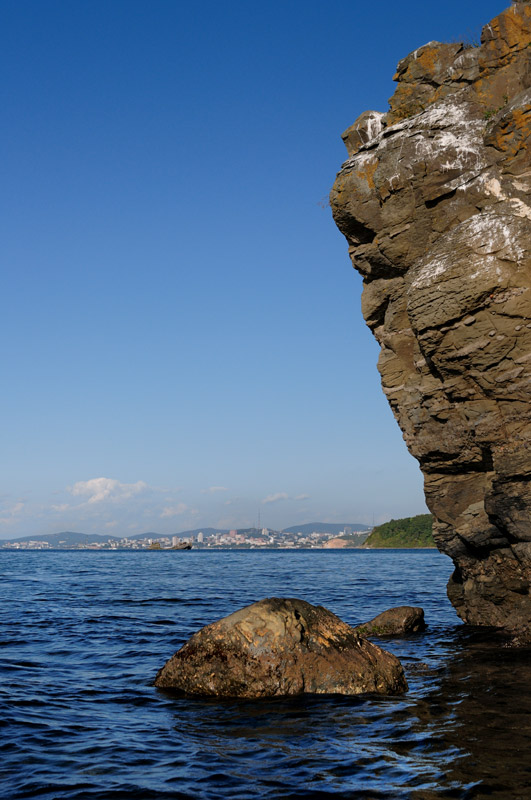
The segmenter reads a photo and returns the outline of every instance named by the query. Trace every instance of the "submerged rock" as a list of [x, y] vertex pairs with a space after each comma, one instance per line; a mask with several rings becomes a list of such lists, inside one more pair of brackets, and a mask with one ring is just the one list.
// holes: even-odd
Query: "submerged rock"
[[399, 606], [385, 611], [366, 623], [359, 625], [354, 628], [361, 636], [381, 636], [406, 635], [419, 632], [425, 630], [424, 611], [421, 607]]
[[296, 599], [268, 598], [253, 604], [201, 629], [169, 660], [156, 676], [155, 686], [180, 691], [191, 695], [252, 698], [305, 694], [335, 694], [355, 695], [365, 693], [399, 694], [407, 690], [407, 684], [401, 664], [396, 657], [364, 639], [352, 628], [327, 609]]
[[437, 547], [452, 558], [456, 569], [447, 589], [451, 601], [464, 622], [515, 629], [529, 628], [531, 617], [531, 148], [531, 2], [516, 2], [483, 29], [480, 47], [431, 42], [400, 61], [395, 78], [398, 84], [387, 114], [365, 112], [343, 136], [350, 156], [339, 173], [330, 197], [334, 218], [348, 242], [353, 265], [364, 276], [362, 311], [381, 348], [378, 365], [384, 390], [408, 446], [424, 473], [426, 502], [435, 519], [433, 533]]

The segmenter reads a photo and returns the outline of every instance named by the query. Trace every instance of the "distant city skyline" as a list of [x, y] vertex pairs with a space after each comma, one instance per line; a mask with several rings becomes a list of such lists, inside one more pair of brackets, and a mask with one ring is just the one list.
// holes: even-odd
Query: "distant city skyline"
[[[383, 498], [374, 510], [363, 511], [361, 502], [359, 512], [350, 512], [351, 504], [340, 501], [339, 492], [333, 513], [318, 514], [320, 509], [326, 508], [326, 500], [303, 493], [291, 495], [286, 492], [274, 492], [257, 500], [235, 496], [228, 487], [214, 486], [203, 488], [190, 502], [190, 495], [180, 488], [153, 487], [142, 481], [131, 484], [125, 484], [115, 479], [98, 478], [79, 482], [61, 492], [54, 492], [51, 504], [20, 503], [19, 507], [14, 509], [10, 520], [4, 509], [3, 524], [0, 539], [57, 532], [61, 530], [79, 530], [87, 533], [131, 535], [154, 530], [162, 535], [173, 535], [181, 531], [203, 527], [213, 527], [226, 529], [253, 527], [266, 527], [278, 530], [320, 519], [334, 524], [350, 518], [367, 525], [377, 524], [393, 517], [407, 516], [411, 506], [410, 500], [400, 503], [394, 495], [391, 501]], [[422, 513], [424, 506], [419, 502], [421, 510], [410, 513]]]
[[66, 531], [40, 535], [33, 537], [29, 536], [0, 541], [0, 546], [12, 549], [96, 548], [126, 548], [139, 549], [154, 546], [178, 547], [184, 543], [193, 543], [197, 546], [213, 547], [226, 545], [243, 546], [271, 546], [284, 547], [292, 543], [303, 546], [320, 545], [329, 541], [333, 543], [338, 536], [347, 538], [338, 543], [342, 546], [361, 544], [368, 535], [370, 528], [359, 523], [349, 525], [342, 524], [314, 522], [306, 525], [296, 526], [281, 531], [268, 528], [227, 529], [209, 528], [182, 531], [176, 534], [163, 535], [154, 531], [123, 536], [119, 534], [92, 534], [79, 531]]
[[378, 348], [364, 324], [360, 309], [361, 280], [349, 264], [346, 244], [334, 225], [325, 199], [346, 153], [340, 135], [364, 109], [386, 110], [396, 62], [427, 41], [467, 38], [507, 5], [489, 0], [438, 5], [419, 2], [374, 8], [341, 0], [328, 4], [304, 2], [249, 4], [241, 0], [197, 5], [166, 0], [114, 0], [110, 4], [60, 0], [3, 2], [2, 40], [4, 181], [1, 252], [5, 275], [2, 326], [3, 358], [0, 540], [71, 529], [97, 533], [160, 531], [161, 535], [196, 527], [244, 528], [258, 521], [271, 529], [321, 519], [332, 522], [352, 518], [368, 524], [425, 512], [421, 473], [407, 450], [381, 390], [376, 367]]

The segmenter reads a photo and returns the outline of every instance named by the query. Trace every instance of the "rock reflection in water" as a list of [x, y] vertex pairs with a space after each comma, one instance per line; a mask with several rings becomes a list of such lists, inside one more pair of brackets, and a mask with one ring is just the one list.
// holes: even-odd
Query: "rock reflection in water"
[[370, 800], [386, 797], [419, 800], [493, 798], [497, 800], [527, 800], [531, 795], [531, 770], [528, 757], [531, 747], [530, 703], [527, 692], [531, 677], [529, 650], [504, 649], [500, 637], [459, 628], [431, 633], [439, 651], [446, 650], [447, 658], [426, 664], [417, 662], [414, 653], [420, 645], [429, 660], [428, 633], [402, 643], [412, 686], [409, 694], [400, 698], [299, 697], [258, 701], [216, 701], [166, 697], [174, 715], [175, 746], [184, 737], [199, 756], [189, 762], [189, 769], [211, 788], [222, 778], [233, 785], [233, 797], [251, 798], [264, 796], [295, 800], [304, 786], [304, 797], [328, 797]]
[[436, 749], [454, 750], [455, 756], [448, 761], [446, 774], [437, 792], [418, 791], [411, 795], [416, 800], [430, 800], [436, 797], [474, 798], [487, 797], [499, 800], [527, 800], [531, 795], [531, 703], [529, 692], [531, 681], [531, 647], [514, 649], [503, 646], [503, 641], [497, 633], [487, 633], [464, 629], [456, 637], [455, 655], [448, 664], [439, 686], [427, 696], [418, 700], [414, 710], [418, 717], [417, 730], [431, 729], [438, 732]]

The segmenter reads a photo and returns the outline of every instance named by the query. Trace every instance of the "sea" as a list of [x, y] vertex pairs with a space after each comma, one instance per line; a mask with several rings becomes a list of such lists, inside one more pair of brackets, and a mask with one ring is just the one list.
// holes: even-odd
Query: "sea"
[[[54, 800], [162, 800], [166, 798], [204, 800], [250, 800], [254, 798], [339, 798], [435, 800], [441, 798], [527, 800], [531, 797], [531, 663], [529, 649], [504, 647], [497, 633], [474, 631], [460, 623], [446, 597], [445, 585], [453, 567], [449, 559], [435, 550], [76, 551], [0, 551], [0, 798]], [[390, 638], [380, 643], [403, 661], [410, 690], [400, 697], [305, 696], [256, 701], [203, 699], [172, 696], [152, 686], [157, 670], [198, 628], [255, 601], [270, 596], [299, 598], [327, 607], [351, 625], [366, 621], [385, 609], [399, 605], [423, 606], [428, 627], [425, 632], [405, 638]]]

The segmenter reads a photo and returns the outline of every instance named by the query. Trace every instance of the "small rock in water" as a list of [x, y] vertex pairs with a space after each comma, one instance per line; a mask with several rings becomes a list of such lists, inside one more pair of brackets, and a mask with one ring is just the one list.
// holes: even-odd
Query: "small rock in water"
[[190, 695], [253, 698], [305, 694], [332, 694], [355, 695], [364, 693], [399, 694], [408, 689], [402, 666], [396, 657], [364, 639], [355, 630], [322, 606], [314, 606], [299, 599], [268, 598], [255, 603], [201, 629], [166, 663], [156, 676], [155, 686], [180, 691]]
[[425, 629], [424, 612], [421, 607], [400, 606], [385, 611], [366, 623], [356, 626], [355, 630], [362, 636], [380, 636], [405, 635], [422, 631]]

